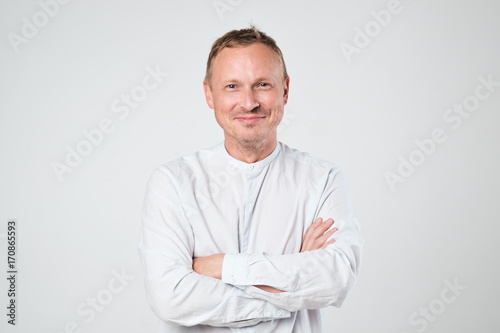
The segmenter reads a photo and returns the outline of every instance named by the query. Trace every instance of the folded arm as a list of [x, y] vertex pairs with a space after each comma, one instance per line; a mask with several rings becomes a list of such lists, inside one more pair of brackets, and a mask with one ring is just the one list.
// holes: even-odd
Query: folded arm
[[[226, 254], [217, 258], [223, 262], [219, 274], [222, 282], [240, 287], [246, 292], [256, 298], [267, 301], [278, 307], [291, 311], [322, 308], [329, 305], [340, 306], [353, 286], [359, 271], [361, 256], [362, 240], [359, 231], [359, 225], [353, 214], [343, 175], [337, 170], [329, 174], [315, 215], [333, 217], [335, 228], [339, 229], [335, 234], [335, 242], [325, 243], [318, 247], [318, 237], [310, 237], [309, 243], [307, 239], [309, 230], [304, 239], [301, 253], [277, 255], [269, 255], [261, 253], [246, 254], [240, 253]], [[333, 228], [327, 233], [333, 233]], [[321, 236], [326, 235], [321, 231]]]
[[[300, 253], [320, 249], [324, 249], [329, 245], [334, 243], [336, 239], [329, 239], [339, 229], [335, 228], [328, 230], [334, 222], [333, 219], [328, 219], [324, 221], [322, 218], [318, 218], [308, 229], [304, 237]], [[225, 254], [220, 253], [208, 256], [196, 258], [193, 258], [193, 270], [197, 273], [217, 279], [222, 279], [222, 270]], [[255, 285], [255, 287], [270, 293], [280, 293], [284, 291], [266, 285]]]
[[186, 217], [176, 190], [175, 181], [169, 174], [168, 170], [162, 169], [155, 171], [149, 182], [143, 209], [143, 220], [139, 246], [139, 250], [143, 267], [148, 300], [152, 309], [159, 318], [172, 325], [192, 326], [200, 324], [214, 326], [241, 327], [254, 325], [262, 321], [289, 317], [290, 313], [264, 300], [251, 296], [242, 289], [212, 278], [198, 274], [192, 270], [194, 241], [193, 233]]

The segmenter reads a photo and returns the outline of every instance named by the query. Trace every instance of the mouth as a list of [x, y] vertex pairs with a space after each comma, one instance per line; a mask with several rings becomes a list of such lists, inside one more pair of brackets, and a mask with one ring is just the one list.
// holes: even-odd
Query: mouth
[[251, 115], [253, 116], [244, 116], [236, 117], [235, 119], [240, 122], [246, 124], [254, 124], [259, 122], [265, 118], [265, 116], [255, 115]]

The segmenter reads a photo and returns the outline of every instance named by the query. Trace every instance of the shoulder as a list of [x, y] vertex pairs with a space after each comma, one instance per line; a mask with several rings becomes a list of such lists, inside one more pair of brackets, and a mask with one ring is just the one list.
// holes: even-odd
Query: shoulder
[[320, 188], [327, 193], [334, 191], [339, 195], [348, 197], [348, 183], [345, 175], [341, 168], [335, 163], [319, 158], [312, 156], [308, 153], [293, 149], [284, 144], [281, 143], [282, 147], [283, 157], [287, 162], [285, 163], [286, 167], [282, 172], [293, 176], [294, 178], [311, 186]]
[[186, 179], [190, 179], [197, 175], [205, 169], [207, 163], [210, 163], [211, 160], [218, 159], [221, 153], [222, 143], [216, 145], [209, 148], [196, 151], [193, 154], [185, 155], [157, 166], [150, 178], [150, 181], [159, 178], [168, 178], [172, 181], [181, 182]]
[[320, 173], [333, 174], [341, 172], [340, 167], [335, 163], [316, 157], [310, 155], [309, 153], [301, 151], [297, 149], [291, 148], [287, 145], [281, 142], [280, 143], [282, 152], [281, 157], [284, 163], [288, 166], [299, 169], [303, 169]]

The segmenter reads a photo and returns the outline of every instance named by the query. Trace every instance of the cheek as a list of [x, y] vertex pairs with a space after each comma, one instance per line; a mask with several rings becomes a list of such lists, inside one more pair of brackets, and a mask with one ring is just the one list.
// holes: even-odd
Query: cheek
[[284, 112], [283, 111], [283, 107], [279, 107], [281, 108], [276, 109], [275, 114], [275, 120], [276, 124], [279, 124], [281, 121], [283, 117]]
[[237, 104], [237, 99], [232, 95], [226, 95], [224, 96], [216, 96], [218, 97], [214, 99], [214, 104], [216, 109], [221, 113], [227, 114], [231, 113]]
[[271, 109], [275, 109], [281, 106], [281, 108], [284, 104], [283, 98], [277, 91], [273, 91], [273, 93], [263, 94], [261, 97], [261, 101]]
[[260, 103], [263, 108], [271, 112], [274, 119], [275, 118], [281, 118], [283, 114], [284, 104], [282, 99], [275, 95], [271, 96], [266, 96], [266, 98], [263, 98]]

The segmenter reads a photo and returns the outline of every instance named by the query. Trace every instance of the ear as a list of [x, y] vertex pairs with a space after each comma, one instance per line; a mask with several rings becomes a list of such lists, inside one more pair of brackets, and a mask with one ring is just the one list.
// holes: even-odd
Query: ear
[[211, 88], [209, 84], [204, 80], [203, 82], [203, 86], [205, 95], [206, 101], [209, 107], [209, 108], [214, 109], [213, 96]]
[[287, 77], [284, 83], [284, 88], [283, 86], [284, 91], [283, 96], [284, 101], [284, 105], [286, 105], [288, 100], [289, 91], [289, 87], [290, 77]]

